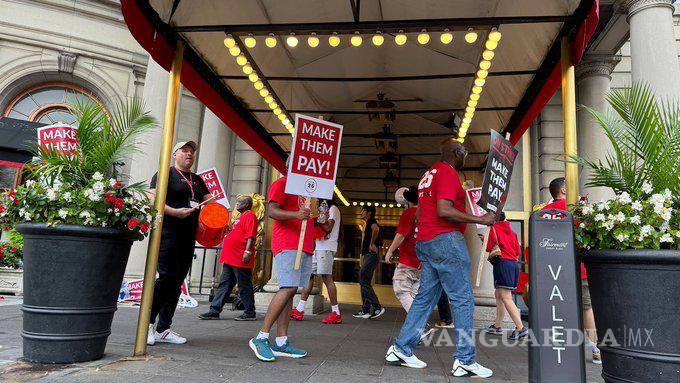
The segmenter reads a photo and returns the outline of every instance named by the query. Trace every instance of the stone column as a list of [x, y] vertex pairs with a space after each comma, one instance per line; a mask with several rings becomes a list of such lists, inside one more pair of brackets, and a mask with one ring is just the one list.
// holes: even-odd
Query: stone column
[[618, 3], [620, 11], [627, 13], [630, 26], [630, 35], [632, 78], [634, 82], [645, 82], [649, 84], [657, 96], [676, 98], [680, 97], [680, 65], [678, 61], [678, 53], [674, 33], [673, 20], [674, 0], [623, 0]]
[[[600, 113], [606, 113], [609, 108], [606, 97], [610, 90], [611, 74], [614, 68], [621, 60], [620, 56], [610, 55], [587, 55], [582, 62], [576, 68], [577, 94], [579, 106], [586, 106]], [[584, 108], [580, 107], [577, 109], [578, 149], [579, 156], [595, 162], [604, 158], [611, 148], [604, 130], [590, 112]], [[582, 168], [579, 177], [579, 188], [581, 196], [587, 196], [590, 202], [597, 202], [612, 197], [613, 193], [610, 189], [600, 187], [588, 188], [584, 186], [592, 172], [587, 168]]]

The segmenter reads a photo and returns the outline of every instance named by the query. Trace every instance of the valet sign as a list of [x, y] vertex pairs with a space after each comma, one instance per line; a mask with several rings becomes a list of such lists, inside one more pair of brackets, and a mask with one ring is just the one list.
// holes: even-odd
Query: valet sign
[[341, 145], [343, 126], [319, 119], [299, 114], [295, 118], [295, 136], [291, 154], [291, 160], [288, 171], [285, 193], [317, 198], [331, 199], [333, 195]]
[[57, 123], [55, 124], [37, 128], [38, 140], [38, 145], [43, 149], [65, 155], [70, 155], [75, 154], [77, 147], [77, 128], [64, 123]]

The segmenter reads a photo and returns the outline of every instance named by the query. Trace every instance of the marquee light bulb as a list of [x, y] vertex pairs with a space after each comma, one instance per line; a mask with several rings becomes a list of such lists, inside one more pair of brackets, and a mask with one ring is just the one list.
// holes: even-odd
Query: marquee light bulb
[[355, 201], [353, 202], [352, 203], [353, 206], [357, 206], [359, 204]]
[[474, 115], [474, 113], [472, 112], [466, 112], [464, 115], [465, 118], [472, 119]]
[[417, 40], [419, 44], [424, 45], [428, 44], [430, 40], [430, 37], [428, 33], [427, 33], [425, 29], [424, 28], [418, 36], [417, 35]]
[[264, 101], [268, 104], [274, 101], [274, 98], [270, 95], [269, 95], [264, 98]]
[[466, 137], [466, 132], [459, 132], [459, 137], [462, 138]]
[[473, 100], [469, 100], [467, 104], [470, 107], [476, 107], [477, 105], [477, 101]]
[[496, 28], [494, 26], [488, 36], [489, 41], [490, 40], [496, 42], [500, 41], [500, 40], [502, 36], [501, 32]]
[[473, 100], [475, 101], [479, 100], [480, 96], [479, 94], [472, 93], [469, 98], [471, 99], [469, 100]]
[[256, 46], [256, 39], [250, 34], [249, 36], [244, 39], [244, 43], [248, 48], [252, 48]]
[[461, 125], [461, 129], [466, 129], [466, 131], [468, 127], [469, 129], [470, 123], [462, 123]]
[[400, 29], [399, 34], [398, 33], [395, 37], [395, 43], [400, 46], [404, 45], [407, 41], [407, 37]]
[[268, 104], [268, 107], [273, 110], [277, 108], [278, 108], [278, 106], [276, 102], [272, 102]]
[[477, 78], [485, 79], [488, 75], [488, 72], [485, 70], [481, 69], [477, 71]]
[[480, 94], [482, 92], [483, 88], [480, 86], [473, 86], [472, 91], [472, 93], [476, 94]]
[[258, 81], [259, 80], [259, 76], [255, 73], [250, 73], [248, 77], [250, 81], [254, 83]]
[[273, 113], [278, 116], [279, 115], [283, 112], [282, 111], [280, 108], [277, 108], [273, 110]]
[[312, 34], [307, 40], [308, 45], [313, 48], [317, 47], [319, 44], [319, 39], [316, 35], [316, 33], [312, 33]]
[[489, 50], [485, 50], [482, 54], [483, 59], [487, 60], [491, 60], [494, 58], [495, 54], [494, 52]]
[[283, 120], [282, 121], [282, 125], [284, 125], [285, 126], [290, 124], [290, 122], [287, 118]]
[[265, 39], [265, 45], [270, 48], [274, 48], [277, 44], [277, 40], [275, 36], [273, 36], [275, 35], [270, 33]]
[[366, 204], [364, 202], [360, 202], [359, 204], [360, 206], [364, 206]]
[[459, 132], [467, 132], [468, 130], [469, 125], [468, 123], [465, 127], [463, 126], [462, 125], [459, 129]]
[[240, 64], [238, 65], [243, 66], [247, 64], [248, 62], [246, 57], [242, 55], [239, 55], [236, 59], [237, 64]]
[[241, 51], [239, 47], [235, 46], [232, 46], [234, 47], [229, 48], [229, 52], [232, 56], [236, 57], [240, 55]]
[[383, 203], [381, 206], [384, 208], [387, 207], [387, 204]]
[[442, 44], [448, 44], [452, 42], [453, 40], [453, 36], [449, 31], [448, 29], [445, 29], [445, 33], [441, 34], [440, 36], [440, 40]]
[[465, 38], [466, 42], [471, 44], [475, 42], [477, 40], [478, 36], [476, 32], [471, 28], [469, 28], [467, 34], [466, 32]]
[[286, 120], [286, 116], [283, 112], [282, 114], [279, 114], [278, 117], [282, 122], [285, 118]]
[[473, 113], [475, 112], [475, 108], [471, 107], [466, 107], [465, 111], [467, 112], [465, 113]]
[[235, 39], [230, 35], [223, 40], [224, 44], [227, 48], [231, 48], [235, 46], [236, 44]]
[[269, 95], [269, 91], [265, 88], [263, 89], [261, 89], [259, 93], [261, 97], [267, 97]]
[[367, 206], [372, 206], [372, 202], [367, 202]]
[[298, 38], [293, 34], [291, 34], [286, 40], [287, 45], [291, 47], [296, 47], [298, 44]]
[[287, 123], [289, 124], [286, 124], [286, 129], [292, 132], [294, 129], [293, 125], [291, 123]]
[[383, 34], [379, 32], [372, 37], [372, 43], [376, 46], [380, 46], [382, 45], [384, 41], [384, 36], [382, 35]]
[[474, 80], [474, 84], [477, 86], [484, 86], [486, 80], [482, 78], [477, 78]]
[[458, 142], [463, 143], [464, 143], [464, 138], [460, 138], [460, 136], [457, 140]]
[[340, 38], [337, 33], [338, 32], [333, 32], [333, 34], [328, 38], [328, 42], [331, 47], [337, 47], [340, 43]]
[[463, 121], [463, 123], [469, 124], [471, 123], [471, 119], [469, 118], [465, 118], [461, 121]]
[[485, 45], [486, 49], [492, 51], [497, 48], [498, 43], [496, 42], [497, 41], [487, 40]]
[[264, 84], [260, 81], [256, 81], [253, 85], [254, 85], [255, 89], [260, 90], [264, 88]]
[[244, 74], [249, 75], [252, 73], [253, 73], [253, 68], [249, 65], [244, 65], [242, 69], [244, 73]]
[[352, 46], [358, 47], [362, 44], [363, 40], [361, 36], [357, 31], [355, 35], [351, 37], [350, 42]]
[[479, 67], [481, 69], [488, 70], [490, 68], [491, 64], [491, 62], [486, 60], [482, 60], [481, 62], [480, 60]]

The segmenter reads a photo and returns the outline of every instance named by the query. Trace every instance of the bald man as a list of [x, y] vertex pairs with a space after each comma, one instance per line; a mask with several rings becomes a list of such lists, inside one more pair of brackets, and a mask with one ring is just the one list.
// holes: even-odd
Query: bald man
[[463, 169], [467, 152], [463, 145], [452, 138], [448, 138], [440, 144], [441, 159], [424, 174], [418, 186], [419, 218], [417, 226], [416, 251], [421, 263], [421, 276], [419, 289], [408, 313], [400, 333], [394, 344], [387, 351], [386, 360], [391, 364], [415, 368], [424, 368], [428, 365], [413, 354], [413, 350], [418, 344], [429, 317], [443, 290], [451, 300], [455, 325], [456, 345], [452, 374], [456, 377], [470, 376], [486, 378], [492, 376], [492, 371], [476, 362], [473, 325], [474, 302], [469, 274], [470, 262], [463, 233], [468, 222], [490, 226], [496, 221], [496, 216], [490, 212], [479, 218], [466, 213], [465, 194], [457, 173]]

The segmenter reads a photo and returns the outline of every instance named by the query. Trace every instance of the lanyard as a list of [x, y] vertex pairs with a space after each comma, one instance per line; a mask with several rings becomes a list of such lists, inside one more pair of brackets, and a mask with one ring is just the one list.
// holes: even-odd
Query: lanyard
[[180, 171], [175, 165], [175, 169], [187, 184], [189, 186], [191, 193], [191, 199], [194, 200], [195, 200], [195, 198], [193, 186], [193, 180], [191, 172], [188, 180], [184, 175], [182, 171]]

